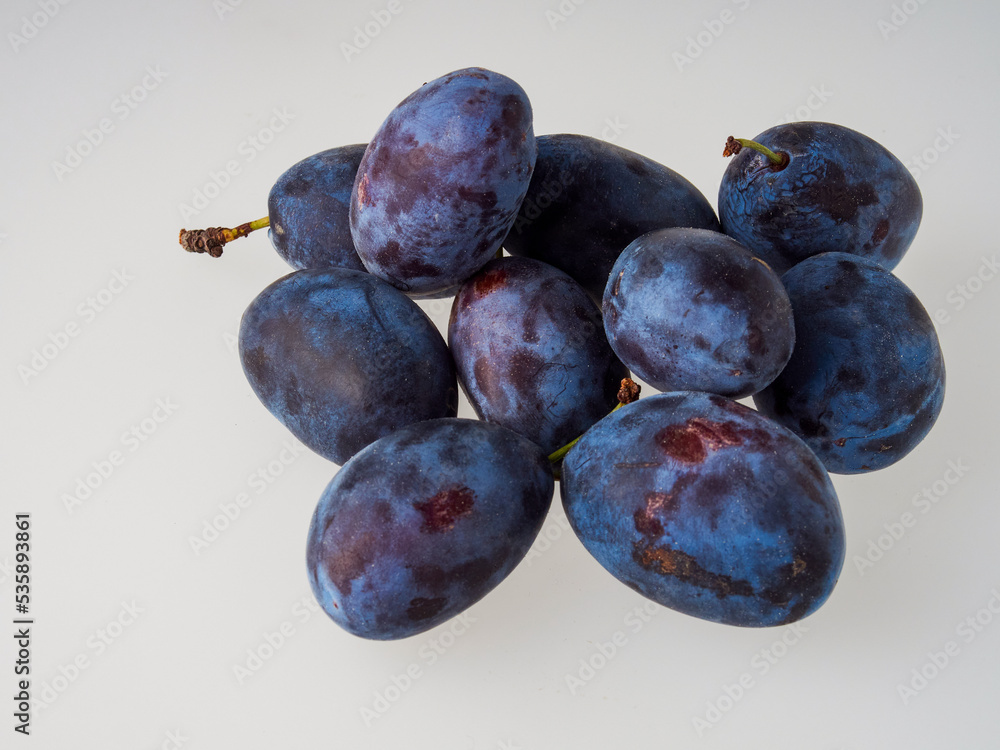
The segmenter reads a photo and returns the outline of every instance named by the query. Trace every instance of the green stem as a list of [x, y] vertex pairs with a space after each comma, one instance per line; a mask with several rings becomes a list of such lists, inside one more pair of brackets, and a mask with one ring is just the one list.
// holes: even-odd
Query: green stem
[[254, 231], [270, 226], [269, 216], [242, 224], [233, 228], [213, 227], [202, 230], [191, 230], [181, 229], [179, 236], [179, 242], [186, 251], [197, 253], [206, 253], [213, 257], [220, 257], [226, 244], [247, 235]]
[[736, 138], [729, 136], [722, 156], [728, 157], [739, 153], [744, 147], [753, 149], [764, 155], [771, 162], [774, 167], [783, 168], [789, 163], [789, 155], [784, 152], [775, 152], [763, 145], [750, 139]]
[[[558, 449], [549, 455], [548, 459], [551, 463], [555, 464], [562, 460], [565, 456], [576, 444], [584, 435], [580, 435], [569, 443]], [[613, 413], [622, 407], [625, 404], [619, 403], [609, 413]]]
[[[619, 402], [609, 413], [613, 413], [625, 405], [638, 400], [640, 389], [638, 385], [629, 378], [625, 378], [621, 382], [619, 391], [617, 397]], [[569, 443], [558, 449], [548, 456], [548, 460], [554, 465], [558, 464], [584, 435], [580, 435]]]

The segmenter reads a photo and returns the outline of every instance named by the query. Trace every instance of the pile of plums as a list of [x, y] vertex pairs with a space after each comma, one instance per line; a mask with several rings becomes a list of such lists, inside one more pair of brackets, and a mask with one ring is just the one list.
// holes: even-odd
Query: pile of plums
[[[501, 582], [528, 552], [549, 510], [557, 476], [568, 521], [587, 550], [616, 578], [656, 603], [711, 621], [742, 626], [774, 626], [807, 617], [829, 598], [846, 557], [843, 517], [829, 474], [875, 471], [901, 460], [926, 436], [942, 408], [945, 378], [942, 354], [931, 320], [914, 294], [891, 272], [915, 237], [923, 209], [918, 187], [901, 162], [875, 141], [843, 126], [805, 121], [774, 127], [749, 140], [729, 138], [717, 214], [693, 184], [659, 162], [581, 134], [534, 136], [530, 102], [519, 84], [490, 70], [468, 67], [424, 84], [392, 110], [369, 143], [325, 150], [290, 167], [269, 192], [268, 217], [246, 225], [180, 233], [185, 249], [219, 256], [225, 243], [266, 225], [275, 249], [296, 271], [274, 282], [252, 301], [241, 320], [239, 350], [246, 376], [265, 407], [312, 450], [342, 466], [319, 499], [307, 537], [307, 569], [313, 592], [328, 615], [348, 632], [371, 639], [400, 639], [430, 629], [469, 607]], [[414, 299], [453, 297], [446, 341]], [[459, 385], [480, 419], [457, 419]], [[636, 401], [630, 372], [659, 392]], [[751, 396], [756, 410], [735, 400]]]

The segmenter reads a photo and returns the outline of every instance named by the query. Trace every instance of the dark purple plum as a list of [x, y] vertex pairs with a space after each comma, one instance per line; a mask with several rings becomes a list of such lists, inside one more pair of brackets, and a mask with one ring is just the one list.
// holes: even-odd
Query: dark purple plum
[[712, 205], [693, 185], [676, 172], [644, 156], [604, 141], [583, 135], [558, 134], [538, 136], [538, 157], [527, 195], [503, 246], [510, 254], [535, 258], [559, 268], [578, 281], [599, 305], [612, 265], [627, 245], [641, 235], [656, 229], [679, 226], [720, 230]]
[[536, 155], [531, 106], [523, 89], [508, 77], [480, 68], [461, 69], [425, 84], [393, 109], [369, 144], [358, 171], [350, 207], [351, 233], [363, 264], [372, 273], [408, 293], [425, 297], [448, 294], [448, 290], [472, 275], [496, 253], [513, 222], [530, 181]]
[[758, 627], [788, 624], [811, 614], [827, 600], [837, 581], [845, 556], [845, 532], [839, 502], [826, 470], [805, 444], [791, 432], [746, 407], [718, 395], [692, 392], [675, 392], [648, 397], [612, 413], [589, 430], [564, 458], [560, 491], [569, 522], [588, 551], [615, 577], [647, 598], [685, 614], [729, 625]]
[[548, 454], [570, 442], [617, 405], [617, 392], [628, 371], [614, 354], [605, 337], [599, 310], [580, 285], [560, 270], [534, 259], [508, 257], [492, 260], [462, 286], [453, 303], [447, 338], [456, 364], [459, 381], [479, 417], [504, 426], [534, 441]]
[[631, 242], [615, 263], [603, 296], [604, 327], [613, 350], [635, 374], [661, 391], [698, 390], [737, 398], [747, 396], [769, 384], [788, 362], [796, 338], [790, 303], [779, 277], [738, 242], [718, 232], [702, 229], [672, 228], [651, 232]]
[[417, 304], [392, 287], [367, 273], [342, 269], [297, 271], [272, 283], [253, 300], [243, 315], [239, 335], [239, 348], [243, 369], [252, 388], [267, 409], [309, 448], [340, 465], [371, 442], [410, 423], [457, 415], [458, 389], [453, 361], [441, 334]]
[[498, 585], [527, 553], [550, 507], [554, 480], [545, 454], [530, 441], [497, 425], [465, 419], [438, 419], [405, 427], [367, 447], [345, 464], [325, 490], [313, 515], [307, 542], [307, 567], [313, 593], [327, 614], [346, 631], [361, 637], [380, 640], [405, 638], [433, 628], [465, 610]]
[[317, 153], [293, 165], [278, 178], [268, 195], [269, 237], [277, 253], [294, 269], [319, 269], [337, 267], [366, 271], [358, 256], [350, 233], [349, 214], [350, 198], [359, 164], [366, 148], [365, 144], [355, 144], [331, 149]]
[[742, 147], [726, 168], [719, 191], [719, 216], [724, 232], [738, 240], [780, 274], [810, 256], [826, 252], [846, 252], [871, 259], [890, 271], [897, 265], [916, 234], [922, 216], [922, 198], [916, 182], [904, 165], [881, 144], [858, 132], [839, 125], [817, 122], [795, 122], [772, 127], [752, 139], [779, 156], [786, 155], [786, 163], [776, 163], [753, 148]]
[[753, 396], [757, 409], [800, 435], [831, 472], [848, 474], [867, 472], [889, 466], [904, 457], [927, 435], [941, 411], [945, 390], [945, 365], [934, 325], [916, 296], [897, 277], [874, 262], [845, 253], [827, 253], [807, 259], [782, 276], [793, 309], [797, 338], [795, 349], [786, 368], [770, 386]]

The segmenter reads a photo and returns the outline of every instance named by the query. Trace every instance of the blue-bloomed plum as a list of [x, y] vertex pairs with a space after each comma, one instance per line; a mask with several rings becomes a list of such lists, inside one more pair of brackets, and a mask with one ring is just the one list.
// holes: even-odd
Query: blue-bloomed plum
[[569, 523], [588, 551], [615, 577], [650, 600], [688, 615], [730, 625], [758, 627], [788, 624], [811, 614], [827, 600], [837, 581], [845, 556], [845, 534], [840, 505], [831, 482], [820, 461], [796, 435], [752, 410], [718, 395], [692, 392], [675, 392], [648, 397], [612, 413], [589, 430], [563, 459], [561, 492]]
[[426, 83], [401, 102], [389, 115], [370, 142], [359, 167], [350, 207], [351, 232], [360, 258], [368, 271], [410, 294], [424, 296], [444, 295], [484, 265], [498, 250], [527, 191], [536, 156], [531, 107], [523, 88], [506, 76], [480, 68], [466, 68]]
[[567, 275], [546, 263], [528, 258], [506, 257], [492, 260], [462, 286], [453, 303], [447, 338], [456, 363], [459, 381], [479, 417], [504, 426], [534, 441], [548, 454], [570, 442], [617, 405], [616, 394], [628, 371], [614, 354], [605, 337], [599, 310], [580, 285]]
[[578, 281], [599, 305], [612, 265], [627, 245], [641, 235], [657, 229], [679, 226], [720, 230], [719, 223], [711, 204], [689, 181], [671, 169], [644, 156], [599, 139], [576, 134], [558, 134], [538, 136], [538, 158], [528, 192], [503, 246], [510, 254], [535, 258], [559, 268]]
[[770, 386], [753, 396], [757, 409], [800, 435], [831, 472], [848, 474], [868, 472], [889, 466], [907, 455], [929, 432], [941, 411], [945, 390], [945, 368], [942, 352], [932, 321], [913, 292], [894, 275], [872, 261], [844, 253], [827, 253], [804, 260], [782, 276], [794, 313], [797, 342], [789, 364]]
[[553, 477], [545, 454], [530, 441], [502, 427], [475, 420], [437, 419], [405, 427], [367, 447], [345, 464], [325, 490], [313, 515], [307, 542], [307, 569], [313, 593], [327, 614], [348, 632], [365, 638], [383, 640], [404, 638], [427, 630], [459, 614], [496, 587], [527, 553], [541, 526], [553, 496]]
[[633, 241], [615, 262], [603, 298], [604, 325], [613, 350], [635, 374], [661, 391], [698, 390], [737, 398], [749, 395], [769, 384], [788, 362], [796, 338], [790, 303], [779, 277], [738, 242], [718, 232], [702, 229], [672, 228], [651, 232]]
[[905, 166], [883, 146], [867, 136], [843, 126], [819, 122], [795, 122], [773, 127], [756, 136], [752, 143], [765, 147], [772, 156], [748, 146], [751, 142], [730, 139], [725, 153], [736, 153], [722, 177], [719, 194], [719, 215], [724, 233], [735, 238], [781, 274], [805, 258], [825, 252], [846, 252], [871, 259], [890, 271], [898, 264], [917, 232], [922, 214], [922, 199], [917, 183]]
[[345, 269], [297, 271], [272, 283], [253, 300], [243, 315], [239, 335], [239, 349], [244, 372], [258, 398], [303, 444], [339, 465], [370, 443], [410, 423], [457, 415], [458, 389], [453, 361], [441, 334], [419, 306], [396, 289], [369, 274]]
[[269, 238], [277, 253], [294, 269], [319, 269], [337, 267], [365, 271], [351, 237], [349, 219], [350, 198], [359, 164], [366, 148], [365, 144], [355, 144], [322, 151], [294, 164], [277, 179], [268, 196]]

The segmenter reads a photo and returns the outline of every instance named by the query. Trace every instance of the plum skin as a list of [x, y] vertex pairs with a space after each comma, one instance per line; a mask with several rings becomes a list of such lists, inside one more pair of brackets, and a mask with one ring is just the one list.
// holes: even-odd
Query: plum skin
[[790, 302], [779, 277], [733, 238], [705, 229], [673, 228], [650, 232], [631, 243], [619, 257], [612, 270], [603, 298], [604, 326], [613, 350], [635, 374], [661, 391], [694, 390], [710, 392], [734, 398], [746, 397], [769, 384], [782, 370], [792, 354], [795, 332]]
[[323, 151], [308, 157], [293, 165], [278, 178], [268, 195], [269, 239], [280, 256], [295, 269], [316, 269], [339, 267], [360, 271], [366, 270], [356, 252], [350, 231], [349, 216], [350, 198], [356, 174], [367, 144], [353, 144]]
[[871, 259], [890, 271], [897, 265], [915, 237], [922, 215], [922, 199], [916, 181], [904, 165], [881, 144], [858, 132], [839, 125], [819, 122], [798, 122], [775, 126], [752, 139], [778, 153], [789, 154], [789, 164], [777, 170], [762, 153], [744, 147], [729, 163], [719, 186], [718, 209], [723, 232], [741, 242], [780, 274], [810, 256], [826, 252], [846, 252]]
[[755, 406], [763, 413], [800, 435], [831, 472], [847, 474], [863, 473], [887, 467], [905, 457], [929, 432], [942, 410], [946, 380], [944, 357], [931, 319], [915, 295], [897, 277], [874, 262], [845, 253], [825, 253], [805, 260], [781, 276], [792, 304], [798, 342], [787, 367], [769, 387], [754, 395]]
[[548, 454], [567, 444], [608, 413], [616, 404], [621, 380], [628, 376], [628, 369], [618, 360], [606, 339], [599, 311], [582, 287], [564, 273], [547, 264], [528, 258], [505, 257], [491, 261], [463, 285], [454, 300], [448, 330], [448, 341], [455, 360], [460, 382], [478, 416], [527, 436]]
[[504, 248], [512, 255], [535, 258], [559, 268], [578, 281], [599, 305], [612, 266], [619, 255], [630, 242], [649, 231], [676, 226], [696, 227], [720, 231], [720, 226], [712, 206], [696, 187], [678, 173], [647, 157], [599, 139], [576, 134], [552, 134], [537, 137], [538, 155], [530, 185], [515, 221], [504, 243]]
[[370, 142], [358, 170], [350, 206], [351, 233], [362, 262], [369, 271], [407, 293], [423, 297], [444, 296], [493, 257], [514, 220], [526, 192], [535, 163], [536, 151], [530, 102], [522, 88], [506, 76], [477, 67], [455, 71], [423, 85], [401, 102], [388, 116]]
[[842, 570], [846, 546], [843, 520], [837, 495], [822, 464], [796, 435], [746, 407], [718, 395], [693, 392], [672, 392], [648, 397], [614, 412], [590, 429], [564, 458], [561, 492], [569, 523], [589, 552], [616, 578], [653, 601], [686, 614], [719, 623], [749, 627], [764, 627], [791, 623], [813, 613], [830, 595]]
[[366, 447], [343, 466], [326, 488], [313, 514], [308, 535], [306, 561], [311, 588], [322, 608], [337, 624], [356, 636], [379, 640], [406, 638], [437, 626], [463, 611], [496, 587], [529, 551], [552, 501], [554, 482], [546, 456], [537, 446], [503, 427], [475, 420], [438, 419], [408, 426]]
[[371, 442], [409, 423], [457, 415], [458, 389], [453, 360], [442, 337], [428, 316], [404, 294], [367, 273], [336, 268], [296, 271], [272, 283], [251, 302], [243, 316], [239, 333], [239, 353], [248, 382], [265, 407], [310, 449], [340, 465]]

